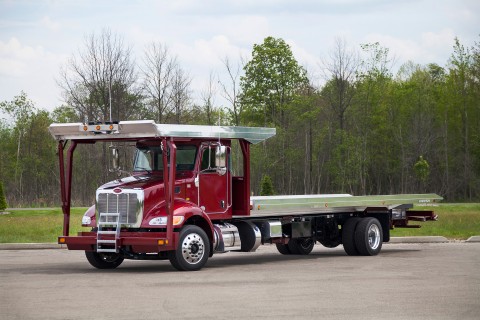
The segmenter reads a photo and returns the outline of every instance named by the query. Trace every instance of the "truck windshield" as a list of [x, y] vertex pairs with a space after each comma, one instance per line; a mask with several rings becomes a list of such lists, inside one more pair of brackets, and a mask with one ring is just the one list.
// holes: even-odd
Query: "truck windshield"
[[[146, 172], [157, 171], [162, 171], [163, 167], [162, 152], [160, 146], [138, 146], [135, 154], [133, 170], [135, 172], [148, 171]], [[177, 145], [176, 166], [176, 170], [182, 171], [193, 170], [196, 156], [196, 147], [191, 145]]]

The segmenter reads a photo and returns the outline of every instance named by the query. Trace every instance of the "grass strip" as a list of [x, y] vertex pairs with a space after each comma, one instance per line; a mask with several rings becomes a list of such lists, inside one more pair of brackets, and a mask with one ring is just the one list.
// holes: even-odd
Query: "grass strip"
[[[391, 231], [391, 236], [397, 237], [406, 236], [443, 236], [449, 239], [465, 240], [472, 236], [480, 235], [480, 203], [464, 204], [455, 204], [443, 203], [433, 207], [415, 207], [416, 210], [434, 210], [439, 217], [439, 221], [429, 222], [417, 222], [413, 221], [409, 224], [418, 224], [423, 227], [419, 229], [410, 229], [398, 228]], [[9, 214], [4, 214], [0, 215], [0, 243], [40, 243], [57, 242], [57, 237], [62, 235], [63, 225], [63, 215], [60, 208], [51, 209], [17, 210], [13, 211]], [[81, 220], [83, 215], [87, 208], [72, 208], [70, 222], [70, 234], [73, 235], [80, 231], [88, 231], [90, 228], [81, 227]]]
[[[0, 215], [0, 243], [47, 243], [52, 242], [56, 243], [58, 236], [62, 235], [63, 231], [63, 214], [60, 208], [55, 209], [13, 210], [8, 214], [4, 214]], [[81, 226], [81, 220], [87, 208], [72, 208], [70, 219], [70, 234], [73, 235], [80, 231], [86, 231], [90, 229]]]
[[422, 226], [420, 229], [414, 229], [398, 228], [391, 231], [391, 236], [397, 237], [408, 236], [443, 236], [449, 239], [465, 240], [472, 236], [476, 236], [480, 235], [480, 204], [478, 203], [458, 204], [442, 203], [437, 206], [431, 207], [424, 207], [420, 206], [413, 208], [416, 210], [433, 210], [439, 217], [438, 221], [430, 222], [420, 222], [412, 221], [408, 223], [413, 225], [418, 224]]

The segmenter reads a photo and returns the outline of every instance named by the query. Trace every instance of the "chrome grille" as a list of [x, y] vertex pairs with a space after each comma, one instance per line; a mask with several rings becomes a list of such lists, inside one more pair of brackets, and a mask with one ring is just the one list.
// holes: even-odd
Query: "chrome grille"
[[[120, 213], [120, 224], [134, 225], [138, 222], [137, 220], [139, 216], [141, 209], [140, 201], [139, 201], [137, 193], [124, 193], [126, 192], [118, 194], [114, 193], [98, 193], [97, 198], [97, 213]], [[103, 221], [106, 222], [112, 222], [110, 221]]]

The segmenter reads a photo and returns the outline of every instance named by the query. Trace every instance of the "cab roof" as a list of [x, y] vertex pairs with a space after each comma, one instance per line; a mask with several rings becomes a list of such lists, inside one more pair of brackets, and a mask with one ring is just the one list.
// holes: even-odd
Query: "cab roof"
[[199, 139], [203, 138], [228, 139], [243, 139], [253, 144], [261, 142], [275, 135], [277, 130], [275, 128], [253, 127], [221, 126], [186, 125], [172, 124], [157, 124], [152, 120], [137, 120], [135, 121], [122, 121], [117, 124], [94, 124], [72, 123], [54, 123], [49, 126], [49, 131], [54, 138], [58, 141], [75, 140], [79, 141], [88, 140], [94, 141], [105, 140], [109, 141], [114, 140], [135, 140], [145, 138], [172, 137], [175, 138], [194, 138]]

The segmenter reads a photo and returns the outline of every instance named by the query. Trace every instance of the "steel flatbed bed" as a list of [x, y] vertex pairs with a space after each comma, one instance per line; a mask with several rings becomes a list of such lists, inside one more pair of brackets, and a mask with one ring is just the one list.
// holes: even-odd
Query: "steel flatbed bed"
[[[414, 205], [433, 205], [441, 201], [443, 198], [435, 194], [411, 194], [389, 195], [359, 196], [354, 196], [347, 194], [330, 194], [328, 195], [309, 195], [255, 196], [251, 197], [251, 210], [249, 218], [254, 219], [279, 216], [297, 216], [317, 214], [325, 214], [362, 212], [369, 208], [374, 208], [390, 210], [404, 210], [413, 208]], [[244, 216], [233, 216], [233, 218], [242, 219], [248, 218]]]

